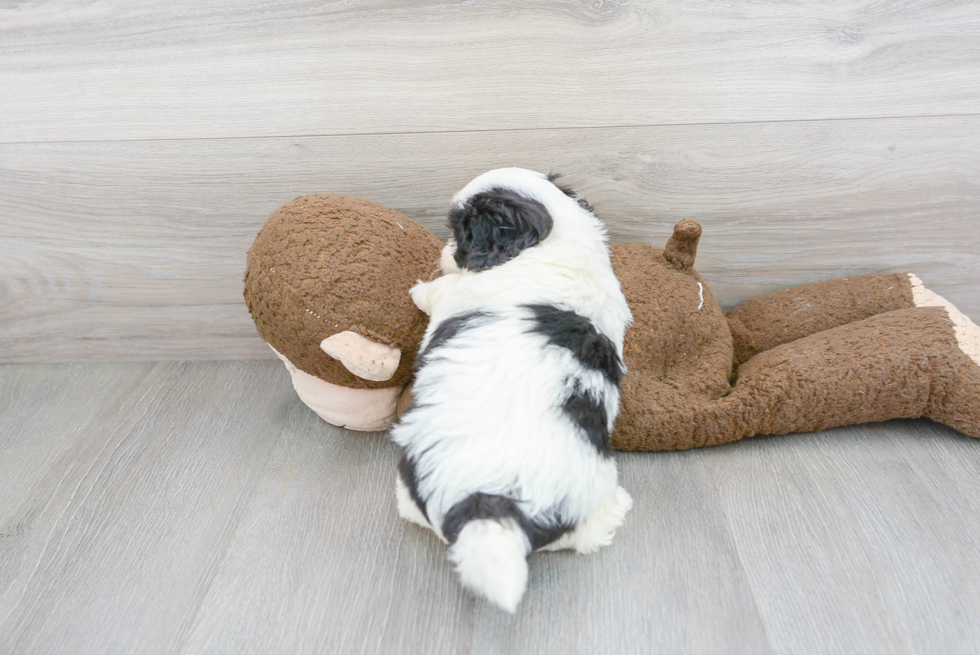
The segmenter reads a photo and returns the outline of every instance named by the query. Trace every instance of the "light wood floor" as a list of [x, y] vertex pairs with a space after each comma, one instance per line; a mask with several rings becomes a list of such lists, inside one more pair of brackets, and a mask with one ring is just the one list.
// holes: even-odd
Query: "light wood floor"
[[278, 362], [12, 365], [0, 367], [0, 653], [747, 653], [976, 653], [980, 635], [980, 443], [929, 421], [891, 422], [781, 438], [760, 438], [722, 447], [679, 453], [617, 455], [623, 481], [636, 505], [613, 545], [593, 556], [533, 555], [529, 592], [513, 618], [461, 592], [440, 541], [396, 516], [392, 495], [398, 450], [383, 434], [356, 434], [326, 425], [296, 399]]

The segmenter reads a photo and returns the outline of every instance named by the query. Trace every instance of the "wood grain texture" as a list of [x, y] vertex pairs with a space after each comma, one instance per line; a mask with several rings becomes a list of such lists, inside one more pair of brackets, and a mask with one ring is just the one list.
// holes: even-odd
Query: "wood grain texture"
[[0, 653], [39, 653], [474, 653], [972, 653], [980, 637], [971, 609], [980, 602], [979, 442], [927, 421], [898, 421], [788, 437], [758, 438], [706, 450], [677, 453], [617, 454], [622, 481], [636, 504], [612, 546], [591, 557], [552, 552], [532, 556], [529, 592], [514, 616], [506, 615], [461, 591], [439, 540], [396, 516], [392, 493], [398, 450], [383, 434], [352, 433], [326, 425], [296, 399], [280, 366], [274, 362], [174, 364], [0, 365]]
[[301, 193], [336, 191], [360, 196], [394, 207], [445, 237], [444, 217], [450, 196], [474, 175], [503, 164], [566, 172], [565, 180], [587, 196], [607, 222], [613, 239], [664, 244], [675, 221], [691, 218], [705, 226], [697, 266], [725, 307], [765, 292], [820, 279], [867, 273], [911, 270], [973, 318], [980, 320], [980, 117], [933, 118], [378, 136], [5, 145], [0, 153], [0, 362], [120, 359], [234, 359], [272, 356], [255, 332], [240, 295], [245, 253], [269, 212]]
[[955, 451], [961, 455], [958, 466], [975, 467], [980, 456], [980, 442], [933, 423], [897, 422], [845, 428], [794, 437], [761, 439], [737, 456], [723, 448], [704, 450], [705, 465], [715, 484], [772, 645], [777, 652], [918, 653], [973, 653], [980, 642], [980, 630], [964, 608], [980, 606], [980, 571], [972, 564], [980, 554], [980, 526], [975, 499], [936, 464], [935, 453]]
[[392, 652], [447, 653], [464, 652], [471, 639], [473, 600], [462, 593], [436, 539], [399, 523], [394, 504], [394, 478], [399, 452], [384, 434], [354, 433], [326, 424], [297, 401], [290, 408], [281, 437], [258, 484], [247, 514], [183, 644], [185, 653], [262, 653], [274, 645], [276, 651], [299, 653], [385, 653]]
[[297, 405], [249, 509], [253, 521], [245, 522], [212, 586], [186, 645], [189, 653], [231, 652], [260, 654], [271, 643], [284, 652], [433, 653], [617, 653], [641, 644], [640, 650], [665, 653], [682, 646], [696, 652], [767, 653], [768, 644], [715, 496], [699, 464], [699, 453], [663, 458], [622, 457], [625, 481], [638, 499], [630, 523], [613, 546], [591, 557], [545, 553], [532, 557], [529, 591], [514, 617], [462, 592], [445, 556], [445, 547], [430, 533], [396, 518], [393, 489], [399, 450], [382, 436], [354, 434], [326, 426], [304, 407]]
[[5, 408], [0, 420], [15, 438], [4, 438], [0, 458], [13, 476], [3, 478], [0, 551], [0, 651], [12, 653], [164, 652], [196, 611], [277, 436], [281, 418], [279, 407], [288, 391], [281, 378], [259, 374], [270, 365], [240, 364], [101, 365], [93, 367], [2, 369], [1, 405]]
[[0, 142], [349, 134], [785, 120], [980, 113], [980, 11], [975, 3], [926, 0], [903, 2], [717, 2], [713, 0], [625, 1], [544, 1], [368, 0], [329, 3], [295, 0], [274, 3], [102, 0], [97, 2], [3, 3], [0, 10]]
[[515, 617], [507, 616], [480, 602], [474, 630], [473, 653], [503, 653], [521, 652], [550, 653], [739, 653], [764, 655], [772, 652], [749, 582], [735, 551], [728, 524], [703, 465], [701, 450], [681, 453], [617, 454], [622, 484], [634, 498], [634, 508], [611, 546], [587, 558], [567, 553], [535, 555], [532, 559], [530, 588]]

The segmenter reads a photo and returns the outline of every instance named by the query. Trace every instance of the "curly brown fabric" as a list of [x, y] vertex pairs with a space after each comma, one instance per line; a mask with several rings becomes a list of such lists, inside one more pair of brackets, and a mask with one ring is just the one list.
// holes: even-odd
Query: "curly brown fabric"
[[[267, 220], [248, 253], [243, 294], [260, 336], [301, 370], [333, 384], [356, 388], [380, 388], [406, 385], [411, 375], [414, 358], [427, 324], [427, 316], [415, 307], [407, 291], [418, 280], [435, 276], [442, 243], [425, 228], [396, 211], [369, 201], [337, 194], [316, 194], [299, 197], [277, 209]], [[402, 349], [401, 361], [392, 379], [375, 383], [357, 377], [320, 349], [320, 342], [327, 337], [348, 329], [375, 341]]]
[[704, 283], [691, 266], [693, 258], [672, 256], [679, 233], [686, 243], [685, 252], [697, 252], [689, 224], [679, 224], [665, 251], [635, 244], [621, 244], [612, 248], [612, 261], [634, 315], [634, 324], [626, 334], [625, 359], [629, 371], [623, 382], [622, 409], [612, 438], [614, 447], [625, 450], [678, 450], [726, 443], [746, 437], [816, 431], [830, 427], [897, 418], [932, 417], [970, 436], [980, 437], [980, 366], [962, 351], [946, 308], [915, 306], [908, 274], [872, 275], [831, 280], [788, 289], [745, 302], [725, 316], [704, 285], [702, 309], [693, 311], [698, 299], [695, 286]]

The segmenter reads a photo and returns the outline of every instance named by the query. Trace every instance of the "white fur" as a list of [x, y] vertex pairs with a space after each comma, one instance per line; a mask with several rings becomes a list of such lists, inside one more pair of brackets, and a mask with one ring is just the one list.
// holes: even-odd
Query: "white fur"
[[[554, 223], [551, 234], [541, 243], [522, 252], [519, 256], [503, 265], [479, 272], [460, 270], [454, 265], [436, 280], [416, 284], [410, 292], [415, 303], [431, 317], [425, 343], [440, 321], [464, 311], [539, 302], [559, 303], [591, 319], [598, 329], [615, 343], [621, 356], [624, 332], [632, 317], [609, 260], [606, 233], [601, 222], [539, 173], [517, 168], [504, 168], [485, 173], [471, 182], [453, 198], [453, 205], [461, 204], [471, 196], [494, 187], [511, 189], [542, 203], [552, 216]], [[455, 244], [450, 242], [445, 249], [454, 252]], [[441, 261], [452, 260], [444, 255]]]
[[527, 555], [531, 547], [520, 527], [512, 520], [499, 521], [491, 520], [476, 520], [467, 523], [460, 533], [457, 540], [449, 549], [449, 558], [455, 565], [463, 586], [483, 596], [511, 614], [515, 611], [525, 591], [528, 575]]
[[[396, 499], [398, 512], [401, 517], [424, 528], [431, 529], [433, 528], [415, 503], [400, 476], [396, 476]], [[438, 532], [437, 534], [442, 540], [442, 535]]]
[[616, 491], [583, 522], [551, 544], [546, 546], [541, 550], [551, 550], [573, 549], [580, 554], [591, 554], [606, 546], [611, 544], [616, 530], [625, 522], [625, 517], [633, 505], [632, 497], [621, 487], [617, 487]]
[[[529, 518], [545, 516], [560, 505], [562, 516], [578, 526], [549, 547], [591, 552], [607, 544], [633, 502], [618, 484], [615, 460], [600, 455], [561, 408], [570, 375], [591, 390], [604, 392], [610, 432], [618, 410], [619, 390], [600, 373], [585, 369], [568, 350], [548, 345], [546, 337], [528, 331], [530, 310], [520, 306], [529, 303], [554, 304], [587, 317], [613, 344], [622, 358], [624, 333], [632, 317], [609, 259], [605, 230], [599, 220], [539, 173], [513, 168], [494, 170], [475, 179], [453, 198], [454, 205], [493, 187], [504, 187], [543, 204], [554, 221], [549, 237], [505, 263], [481, 272], [459, 269], [451, 257], [456, 245], [450, 241], [442, 256], [444, 275], [430, 282], [420, 282], [411, 291], [414, 302], [431, 316], [423, 350], [443, 320], [467, 311], [493, 312], [495, 321], [463, 331], [418, 371], [413, 391], [417, 404], [394, 429], [391, 436], [416, 461], [419, 494], [426, 500], [427, 526], [440, 536], [446, 511], [475, 492], [509, 496]], [[466, 585], [511, 612], [521, 598], [526, 581], [525, 551], [517, 559], [514, 533], [527, 541], [522, 531], [511, 523], [481, 520], [466, 524], [450, 555]], [[404, 488], [399, 488], [399, 508], [402, 516], [417, 523], [422, 515]]]

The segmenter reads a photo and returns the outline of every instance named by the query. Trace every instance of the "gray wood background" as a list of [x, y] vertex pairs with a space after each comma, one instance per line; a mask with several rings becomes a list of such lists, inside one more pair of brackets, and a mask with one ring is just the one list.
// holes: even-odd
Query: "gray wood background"
[[563, 171], [608, 222], [614, 239], [663, 243], [677, 219], [694, 218], [705, 227], [698, 266], [726, 307], [758, 294], [807, 281], [871, 272], [911, 270], [973, 317], [980, 315], [980, 15], [976, 2], [869, 3], [664, 1], [466, 2], [371, 0], [332, 3], [285, 0], [277, 3], [70, 0], [54, 3], [0, 2], [0, 362], [268, 358], [240, 298], [245, 252], [265, 218], [279, 205], [301, 193], [337, 191], [392, 205], [440, 234], [449, 197], [475, 174], [504, 164]]
[[245, 252], [268, 214], [298, 194], [335, 190], [393, 206], [440, 234], [449, 197], [475, 174], [504, 164], [559, 171], [595, 204], [615, 239], [663, 244], [675, 221], [691, 217], [705, 226], [697, 266], [725, 306], [793, 284], [860, 273], [912, 270], [975, 319], [980, 319], [980, 1], [458, 0], [172, 0], [0, 1], [0, 653], [515, 653], [976, 654], [980, 642], [980, 443], [928, 421], [898, 421], [677, 453], [617, 455], [623, 482], [636, 504], [614, 545], [594, 556], [534, 555], [528, 595], [513, 618], [461, 591], [439, 541], [396, 518], [392, 489], [398, 452], [383, 434], [356, 434], [327, 426], [298, 401], [279, 361], [187, 361], [269, 359], [240, 298]]

